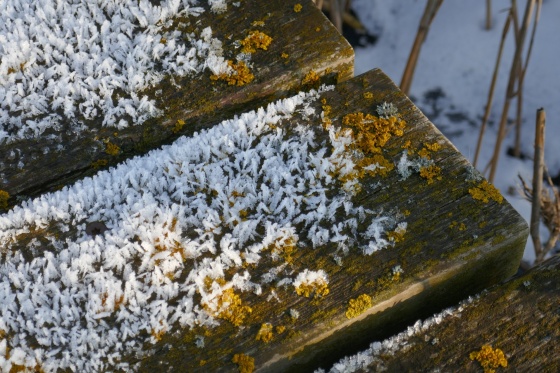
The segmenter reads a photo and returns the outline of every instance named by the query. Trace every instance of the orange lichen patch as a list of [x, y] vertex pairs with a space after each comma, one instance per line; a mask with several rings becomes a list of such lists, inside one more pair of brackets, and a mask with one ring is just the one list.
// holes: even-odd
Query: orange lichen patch
[[210, 80], [222, 80], [226, 81], [229, 85], [233, 85], [242, 86], [251, 82], [254, 78], [254, 76], [251, 72], [247, 65], [243, 61], [239, 61], [236, 65], [233, 61], [229, 60], [227, 62], [229, 67], [233, 70], [229, 73], [222, 73], [218, 75], [212, 75]]
[[369, 92], [365, 92], [363, 95], [364, 98], [368, 99], [372, 99], [373, 97], [373, 93]]
[[319, 83], [320, 79], [319, 75], [313, 70], [310, 70], [304, 77], [302, 81], [302, 85], [307, 86], [311, 86], [315, 85]]
[[480, 351], [471, 352], [469, 356], [471, 360], [475, 360], [478, 361], [484, 370], [485, 373], [494, 373], [498, 367], [507, 367], [507, 360], [502, 350], [498, 349], [499, 348], [494, 349], [489, 345], [483, 345]]
[[420, 170], [420, 176], [425, 179], [427, 180], [428, 184], [432, 184], [433, 183], [435, 179], [440, 180], [442, 180], [441, 173], [441, 168], [435, 165], [430, 165], [428, 166], [422, 167]]
[[314, 293], [314, 298], [316, 299], [321, 298], [329, 294], [330, 290], [329, 290], [327, 282], [326, 282], [321, 279], [317, 279], [312, 282], [304, 282], [299, 285], [296, 289], [296, 293], [301, 296], [302, 295], [308, 298]]
[[173, 133], [176, 133], [180, 132], [185, 124], [185, 121], [179, 118], [175, 124], [174, 128], [172, 130]]
[[95, 169], [98, 169], [104, 167], [108, 164], [108, 161], [104, 159], [100, 159], [102, 160], [95, 161], [91, 163], [91, 167]]
[[[218, 298], [217, 306], [218, 312], [213, 312], [213, 316], [230, 322], [235, 326], [241, 326], [244, 320], [253, 310], [249, 307], [243, 305], [240, 297], [236, 294], [232, 288], [230, 288], [223, 291]], [[211, 311], [207, 304], [203, 304], [203, 308], [208, 311]]]
[[300, 3], [298, 3], [294, 5], [294, 12], [298, 13], [299, 12], [301, 11], [303, 7], [302, 6]]
[[389, 240], [396, 243], [401, 242], [404, 240], [404, 236], [406, 233], [406, 228], [403, 226], [399, 225], [396, 229], [387, 233], [387, 236]]
[[[109, 301], [109, 295], [106, 291], [105, 293], [101, 294], [101, 306], [103, 307], [103, 311], [117, 311], [124, 303], [124, 293], [119, 296], [113, 295], [112, 300], [113, 300], [112, 305]], [[106, 308], [111, 305], [111, 310]]]
[[427, 150], [434, 152], [438, 151], [441, 149], [441, 145], [439, 143], [435, 142], [431, 144], [427, 143], [425, 143], [424, 146]]
[[323, 112], [322, 113], [322, 122], [323, 128], [327, 129], [332, 125], [332, 121], [329, 116], [333, 108], [329, 105], [327, 105], [327, 101], [324, 97], [321, 101], [322, 105]]
[[104, 144], [106, 145], [105, 152], [106, 153], [112, 156], [115, 156], [119, 154], [120, 152], [120, 148], [119, 146], [108, 141]]
[[469, 194], [471, 194], [472, 198], [487, 203], [492, 199], [493, 200], [500, 204], [503, 202], [503, 197], [497, 189], [491, 184], [486, 180], [484, 180], [477, 186], [469, 189]]
[[266, 50], [271, 43], [273, 39], [271, 37], [260, 31], [251, 31], [245, 39], [240, 42], [243, 47], [241, 51], [244, 53], [254, 53], [258, 49]]
[[356, 317], [363, 313], [372, 307], [372, 301], [371, 297], [366, 294], [361, 294], [358, 298], [349, 300], [349, 304], [347, 310], [345, 314], [348, 319]]
[[282, 325], [278, 325], [280, 326], [276, 326], [275, 330], [277, 334], [282, 334], [286, 329], [286, 327]]
[[232, 362], [238, 365], [239, 372], [242, 373], [252, 373], [254, 370], [254, 358], [244, 354], [235, 354], [232, 360]]
[[402, 148], [407, 150], [410, 155], [414, 154], [415, 152], [413, 145], [412, 145], [410, 140], [407, 140], [402, 146]]
[[292, 236], [279, 240], [277, 240], [267, 248], [271, 249], [272, 254], [277, 255], [283, 258], [286, 263], [291, 264], [293, 261], [293, 257], [292, 255], [296, 253], [297, 247], [297, 237]]
[[160, 341], [165, 334], [167, 329], [163, 328], [162, 329], [155, 330], [157, 329], [152, 329], [150, 333], [152, 337], [153, 337], [155, 341]]
[[352, 127], [358, 135], [354, 135], [356, 146], [365, 153], [380, 153], [382, 148], [393, 135], [402, 137], [406, 123], [404, 121], [393, 116], [388, 118], [381, 118], [368, 114], [365, 115], [361, 112], [345, 115], [342, 121], [344, 126]]
[[10, 197], [9, 193], [3, 190], [0, 190], [0, 209], [6, 209], [8, 206], [8, 201]]
[[263, 323], [256, 336], [256, 340], [258, 341], [262, 341], [265, 343], [267, 343], [271, 341], [273, 337], [273, 328], [272, 324], [268, 323]]

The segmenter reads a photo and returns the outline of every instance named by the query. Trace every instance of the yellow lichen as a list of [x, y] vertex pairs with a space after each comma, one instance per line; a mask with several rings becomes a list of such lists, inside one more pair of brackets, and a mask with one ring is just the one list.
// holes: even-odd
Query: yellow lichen
[[316, 27], [315, 31], [317, 32], [321, 31], [321, 28], [320, 27]]
[[244, 53], [254, 53], [258, 49], [266, 50], [271, 43], [273, 39], [271, 37], [260, 31], [251, 31], [245, 39], [241, 41], [241, 45], [243, 46], [241, 51]]
[[345, 314], [348, 319], [356, 317], [363, 313], [372, 307], [372, 301], [371, 297], [366, 294], [361, 294], [358, 298], [349, 300], [349, 305]]
[[441, 171], [441, 168], [435, 165], [430, 165], [428, 166], [422, 167], [420, 170], [420, 176], [423, 178], [427, 180], [428, 184], [432, 184], [434, 181], [434, 179], [441, 180], [443, 179], [440, 175]]
[[175, 124], [174, 129], [173, 127], [172, 132], [176, 134], [176, 133], [180, 132], [185, 124], [185, 121], [179, 118]]
[[6, 209], [8, 206], [8, 201], [10, 197], [9, 193], [3, 190], [0, 190], [0, 209]]
[[355, 137], [356, 146], [365, 153], [380, 153], [382, 148], [393, 135], [398, 136], [402, 136], [405, 122], [395, 117], [383, 118], [376, 117], [370, 114], [365, 115], [361, 112], [344, 115], [342, 122], [344, 126], [348, 126], [356, 130], [357, 134]]
[[502, 350], [498, 349], [499, 348], [494, 349], [489, 345], [483, 345], [480, 351], [471, 352], [469, 356], [471, 360], [475, 360], [478, 361], [484, 370], [485, 373], [494, 373], [498, 367], [507, 367], [507, 360]]
[[254, 75], [253, 75], [248, 67], [245, 62], [239, 61], [236, 65], [233, 61], [229, 60], [227, 62], [229, 67], [233, 70], [229, 73], [222, 73], [218, 75], [212, 75], [210, 80], [222, 80], [226, 81], [229, 85], [233, 85], [242, 86], [249, 83], [254, 79]]
[[319, 75], [313, 70], [310, 70], [304, 77], [302, 81], [302, 85], [307, 86], [312, 86], [317, 84], [318, 83], [319, 83], [320, 79]]
[[414, 154], [415, 152], [413, 145], [412, 145], [410, 140], [407, 140], [402, 146], [402, 148], [407, 150], [410, 155]]
[[439, 151], [441, 149], [441, 145], [439, 143], [435, 142], [431, 144], [427, 143], [424, 144], [424, 147], [429, 150], [433, 152]]
[[[223, 319], [230, 322], [235, 326], [241, 326], [244, 320], [253, 310], [249, 307], [243, 305], [240, 297], [236, 294], [232, 288], [223, 290], [218, 299], [217, 312], [213, 312], [213, 316]], [[208, 305], [204, 304], [203, 306], [205, 310], [210, 311]]]
[[330, 291], [328, 287], [328, 283], [321, 279], [317, 279], [312, 282], [302, 282], [296, 289], [296, 293], [301, 296], [302, 295], [308, 298], [314, 293], [314, 297], [317, 299], [328, 295]]
[[283, 258], [286, 263], [291, 264], [293, 261], [293, 256], [297, 249], [297, 237], [291, 236], [281, 240], [277, 240], [267, 248], [270, 248], [273, 254], [277, 255]]
[[262, 21], [253, 21], [251, 25], [254, 27], [261, 26], [261, 27], [265, 25], [265, 22], [261, 20]]
[[289, 54], [288, 54], [284, 52], [281, 54], [281, 58], [286, 59], [289, 57]]
[[256, 340], [259, 341], [259, 340], [265, 342], [263, 343], [267, 343], [271, 341], [273, 337], [273, 328], [272, 324], [268, 323], [263, 323], [256, 336]]
[[497, 189], [491, 184], [486, 180], [484, 180], [477, 186], [469, 189], [469, 193], [470, 193], [473, 199], [479, 200], [487, 204], [491, 199], [495, 201], [500, 204], [503, 202], [503, 197]]
[[373, 93], [369, 92], [365, 92], [363, 95], [364, 98], [368, 99], [372, 99], [373, 97]]
[[115, 156], [119, 154], [120, 152], [120, 148], [119, 146], [108, 141], [104, 144], [106, 145], [105, 152], [110, 155], [113, 156]]
[[298, 3], [294, 5], [294, 11], [297, 13], [301, 11], [303, 7], [302, 6], [300, 3]]
[[278, 326], [277, 325], [275, 329], [277, 334], [282, 334], [286, 329], [286, 327], [281, 325]]
[[389, 240], [396, 243], [400, 242], [404, 240], [404, 236], [406, 232], [406, 228], [402, 226], [398, 226], [396, 229], [387, 233], [387, 236]]
[[252, 373], [254, 370], [254, 360], [255, 359], [250, 356], [243, 354], [235, 354], [232, 360], [232, 362], [238, 365], [239, 372], [242, 373]]

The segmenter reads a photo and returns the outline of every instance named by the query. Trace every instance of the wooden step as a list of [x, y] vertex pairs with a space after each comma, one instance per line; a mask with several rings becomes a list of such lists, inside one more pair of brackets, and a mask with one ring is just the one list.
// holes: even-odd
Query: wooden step
[[[29, 358], [38, 350], [44, 351], [43, 360], [24, 360], [28, 366], [52, 369], [53, 364], [84, 370], [132, 369], [140, 371], [308, 371], [366, 347], [372, 340], [384, 339], [420, 317], [426, 317], [516, 273], [529, 231], [523, 219], [380, 70], [374, 70], [345, 82], [295, 97], [238, 117], [113, 168], [57, 192], [27, 201], [0, 217], [0, 246], [2, 250], [2, 330], [9, 349]], [[89, 350], [78, 348], [90, 340]]]
[[[234, 67], [238, 67], [240, 73], [216, 74], [209, 68], [201, 68], [184, 76], [174, 75], [156, 62], [147, 59], [146, 63], [156, 63], [152, 72], [165, 75], [159, 83], [134, 93], [155, 101], [155, 106], [162, 113], [137, 125], [127, 113], [116, 117], [116, 122], [124, 118], [130, 125], [124, 129], [103, 125], [104, 112], [98, 108], [98, 116], [88, 119], [77, 111], [72, 111], [73, 119], [63, 112], [64, 106], [55, 106], [55, 96], [48, 96], [42, 113], [25, 118], [27, 132], [21, 136], [5, 122], [2, 127], [12, 139], [10, 143], [0, 140], [0, 212], [26, 198], [59, 189], [65, 185], [129, 158], [170, 143], [182, 135], [190, 135], [236, 114], [254, 109], [269, 102], [292, 95], [301, 90], [319, 86], [320, 82], [338, 83], [352, 77], [354, 56], [352, 48], [310, 0], [265, 1], [245, 0], [236, 2], [227, 2], [227, 10], [222, 12], [217, 4], [213, 9], [204, 1], [196, 4], [205, 11], [197, 16], [176, 15], [163, 25], [156, 24], [157, 31], [154, 37], [161, 45], [184, 44], [186, 48], [185, 55], [197, 44], [211, 44], [214, 49], [221, 49], [214, 44], [221, 43], [222, 53], [216, 52], [217, 56], [232, 61]], [[35, 85], [46, 84], [56, 86], [58, 79], [82, 80], [80, 87], [88, 87], [87, 76], [71, 70], [72, 63], [80, 64], [70, 58], [61, 65], [71, 67], [67, 74], [54, 75], [47, 83], [49, 72], [53, 67], [37, 60], [30, 68], [24, 60], [6, 70], [6, 78], [13, 90], [14, 97], [19, 97], [16, 87], [27, 79], [43, 74], [44, 82], [40, 80]], [[39, 121], [50, 115], [57, 116], [57, 126], [50, 126], [40, 134], [32, 130], [31, 121]], [[136, 23], [136, 29], [123, 31], [120, 37], [128, 42], [148, 32]], [[111, 99], [116, 107], [120, 99], [128, 99], [132, 95], [123, 89], [113, 89]], [[235, 58], [243, 58], [242, 51], [251, 52], [249, 69], [244, 70]], [[21, 107], [14, 104], [10, 116], [21, 116]], [[114, 54], [125, 53], [120, 49], [104, 57], [118, 59]], [[84, 101], [79, 97], [74, 97], [76, 107]], [[209, 53], [207, 47], [198, 49], [198, 53]], [[198, 56], [199, 63], [205, 63], [205, 56]], [[108, 17], [108, 22], [122, 17]], [[206, 31], [210, 27], [211, 35]]]
[[437, 369], [441, 371], [480, 372], [490, 368], [497, 372], [508, 371], [531, 372], [556, 372], [560, 370], [560, 358], [556, 352], [560, 350], [560, 256], [556, 255], [522, 276], [513, 278], [427, 320], [416, 324], [405, 332], [382, 342], [373, 343], [368, 350], [348, 358], [337, 364], [339, 370], [332, 368], [330, 372], [340, 372], [344, 366], [346, 372], [363, 371], [431, 371]]

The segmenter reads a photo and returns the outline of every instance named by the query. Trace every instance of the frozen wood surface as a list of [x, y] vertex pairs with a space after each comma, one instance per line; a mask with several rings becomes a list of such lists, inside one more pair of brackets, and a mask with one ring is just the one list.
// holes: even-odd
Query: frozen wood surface
[[[152, 326], [132, 336], [142, 348], [100, 360], [105, 364], [123, 364], [141, 371], [236, 371], [243, 368], [266, 372], [307, 371], [319, 367], [329, 368], [337, 359], [367, 347], [371, 341], [386, 338], [418, 318], [426, 317], [516, 273], [527, 238], [527, 224], [478, 173], [381, 70], [374, 70], [324, 91], [307, 103], [279, 105], [273, 113], [291, 112], [280, 120], [263, 119], [263, 134], [252, 137], [247, 150], [269, 136], [284, 136], [284, 142], [270, 142], [269, 148], [282, 152], [279, 161], [309, 147], [326, 161], [310, 156], [293, 162], [288, 173], [266, 181], [265, 176], [256, 177], [257, 198], [275, 188], [291, 188], [289, 179], [302, 173], [308, 181], [323, 173], [325, 187], [306, 186], [302, 196], [286, 194], [266, 208], [256, 204], [242, 209], [236, 205], [249, 202], [255, 192], [248, 188], [220, 190], [221, 181], [207, 186], [202, 181], [152, 186], [162, 179], [155, 171], [127, 181], [134, 167], [152, 167], [140, 158], [113, 171], [54, 195], [58, 205], [85, 211], [67, 213], [43, 223], [16, 209], [12, 214], [22, 221], [3, 241], [4, 259], [32, 262], [45, 253], [57, 253], [76, 242], [83, 247], [98, 247], [102, 252], [108, 244], [134, 248], [124, 271], [111, 269], [113, 258], [97, 259], [93, 266], [101, 266], [101, 273], [128, 287], [124, 272], [135, 273], [139, 282], [158, 278], [171, 289], [189, 281], [190, 275], [220, 254], [241, 265], [228, 265], [220, 276], [211, 272], [192, 287], [192, 293], [179, 291], [162, 303], [169, 307], [147, 319]], [[124, 314], [135, 316], [132, 297], [118, 290], [90, 290], [93, 301], [77, 300], [94, 306], [94, 320], [86, 320], [92, 330], [121, 330]], [[303, 200], [323, 195], [327, 199], [306, 213], [326, 217], [317, 224], [301, 216], [283, 227], [294, 234], [270, 240], [263, 223], [284, 217]], [[220, 205], [215, 218], [222, 224], [212, 229], [188, 225], [195, 216], [180, 212], [191, 207], [183, 199]], [[199, 307], [198, 318], [206, 310], [218, 323], [213, 326], [200, 319], [185, 327], [165, 317], [187, 298]], [[216, 253], [207, 250], [200, 257], [187, 251], [198, 231], [208, 236], [222, 248]], [[177, 175], [187, 161], [167, 155], [150, 154], [157, 161], [163, 158], [163, 175]], [[253, 221], [258, 225], [238, 255], [230, 249], [236, 245], [231, 236]], [[148, 210], [152, 212], [169, 201], [174, 202], [151, 221], [141, 220], [133, 229], [126, 226]], [[222, 146], [211, 147], [221, 165], [236, 164], [236, 154], [224, 155]], [[118, 190], [138, 183], [141, 200], [131, 202], [133, 191], [119, 198]], [[80, 203], [74, 195], [88, 195], [85, 184], [93, 184], [102, 189]], [[271, 173], [265, 157], [254, 165], [257, 176]], [[248, 275], [255, 286], [228, 287]], [[162, 266], [173, 258], [182, 269], [176, 272]], [[243, 125], [256, 115], [267, 118], [263, 112], [240, 118]], [[151, 284], [149, 302], [161, 295]], [[329, 212], [330, 200], [345, 202]], [[142, 312], [153, 309], [153, 302], [141, 307]], [[293, 145], [295, 140], [305, 137], [305, 145]], [[235, 171], [217, 180], [234, 179]], [[212, 162], [205, 161], [191, 167], [205, 167]], [[231, 147], [227, 136], [218, 139]], [[84, 277], [83, 282], [94, 278], [94, 274]], [[119, 215], [123, 205], [128, 215]]]
[[[413, 335], [397, 338], [390, 348], [380, 346], [375, 353], [371, 355], [372, 360], [368, 367], [352, 371], [430, 371], [436, 369], [446, 371], [483, 372], [482, 364], [476, 359], [476, 354], [482, 350], [482, 346], [490, 346], [495, 353], [499, 349], [507, 363], [487, 367], [500, 372], [512, 371], [527, 372], [556, 372], [560, 370], [560, 358], [557, 353], [560, 348], [560, 256], [557, 255], [527, 273], [484, 291], [472, 301], [462, 305], [460, 310], [456, 309], [439, 319], [438, 323], [433, 322], [428, 326], [416, 331]], [[490, 355], [486, 362], [493, 361]]]
[[[57, 129], [48, 129], [39, 136], [0, 145], [0, 189], [10, 195], [7, 206], [15, 205], [16, 201], [48, 191], [56, 190], [73, 181], [95, 173], [99, 169], [107, 168], [133, 156], [145, 153], [164, 144], [168, 144], [181, 135], [188, 135], [240, 113], [313, 86], [318, 87], [319, 81], [305, 77], [313, 71], [324, 82], [337, 83], [353, 76], [353, 49], [310, 0], [268, 1], [244, 0], [229, 5], [226, 12], [216, 14], [206, 2], [198, 2], [206, 10], [198, 17], [176, 17], [170, 25], [161, 31], [161, 43], [167, 43], [165, 33], [178, 31], [182, 38], [200, 38], [206, 27], [212, 28], [212, 37], [222, 42], [223, 58], [234, 61], [242, 51], [241, 44], [253, 31], [259, 31], [273, 39], [266, 49], [255, 48], [250, 60], [253, 80], [240, 87], [237, 83], [230, 85], [224, 80], [211, 80], [212, 72], [208, 69], [182, 78], [168, 74], [160, 83], [136, 94], [155, 100], [156, 107], [163, 110], [162, 116], [149, 119], [142, 124], [120, 129], [104, 126], [100, 118], [86, 120], [79, 112], [73, 120], [63, 120]], [[123, 93], [115, 89], [112, 99], [116, 105]], [[52, 109], [50, 114], [61, 114], [62, 108]], [[132, 38], [143, 32], [139, 25]], [[9, 68], [8, 74], [19, 73], [16, 68]], [[24, 60], [21, 65], [21, 75], [26, 73]], [[296, 12], [293, 7], [298, 3], [303, 6]]]

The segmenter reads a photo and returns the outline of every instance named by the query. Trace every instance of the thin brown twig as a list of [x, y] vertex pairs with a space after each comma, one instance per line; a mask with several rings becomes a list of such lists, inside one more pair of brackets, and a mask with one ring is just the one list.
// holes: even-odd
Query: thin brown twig
[[497, 167], [502, 143], [505, 136], [506, 126], [509, 109], [511, 103], [511, 99], [515, 96], [515, 85], [520, 72], [522, 63], [521, 58], [524, 42], [530, 22], [533, 9], [536, 0], [528, 0], [521, 29], [517, 38], [517, 44], [510, 73], [506, 94], [498, 131], [498, 136], [496, 140], [494, 151], [491, 162], [489, 181], [493, 183]]
[[429, 30], [429, 28], [439, 9], [443, 2], [443, 0], [428, 0], [412, 47], [402, 78], [400, 86], [401, 90], [408, 96], [412, 82], [416, 65], [418, 60], [422, 44], [425, 40]]
[[489, 30], [492, 28], [492, 13], [491, 9], [492, 7], [491, 0], [486, 0], [486, 29]]
[[513, 16], [510, 10], [502, 33], [502, 36], [495, 65], [486, 105], [480, 130], [473, 162], [473, 166], [476, 167], [481, 148], [482, 142], [485, 132], [486, 127], [489, 117], [491, 111], [495, 88], [500, 64], [503, 53], [506, 37], [508, 33], [511, 24], [511, 20]]
[[533, 24], [530, 41], [525, 60], [525, 62], [522, 67], [518, 78], [517, 91], [517, 102], [516, 125], [516, 132], [514, 150], [514, 156], [519, 158], [521, 154], [521, 132], [522, 118], [523, 96], [523, 90], [524, 80], [531, 54], [537, 27], [539, 22], [541, 9], [542, 5], [542, 0], [537, 0], [536, 6], [535, 18]]
[[544, 135], [546, 116], [544, 108], [537, 109], [535, 134], [534, 155], [534, 162], [532, 196], [532, 205], [530, 225], [530, 231], [534, 246], [535, 253], [538, 260], [542, 255], [542, 243], [541, 243], [539, 230], [541, 211], [542, 187], [544, 160]]

